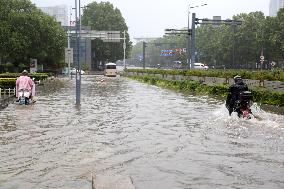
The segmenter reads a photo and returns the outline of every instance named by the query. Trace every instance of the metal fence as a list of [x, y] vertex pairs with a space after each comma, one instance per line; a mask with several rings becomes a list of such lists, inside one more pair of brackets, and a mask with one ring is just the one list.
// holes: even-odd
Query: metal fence
[[11, 89], [12, 88], [4, 89], [0, 88], [0, 99], [4, 98], [2, 99], [8, 98], [12, 96], [15, 96], [16, 92], [16, 89], [15, 88]]

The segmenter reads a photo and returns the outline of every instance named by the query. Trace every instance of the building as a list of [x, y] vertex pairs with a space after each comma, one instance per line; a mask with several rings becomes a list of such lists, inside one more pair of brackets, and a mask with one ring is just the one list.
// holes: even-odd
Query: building
[[269, 11], [269, 16], [274, 17], [276, 16], [278, 11], [280, 10], [278, 9], [284, 8], [284, 0], [270, 0]]
[[68, 10], [68, 6], [66, 5], [57, 5], [59, 6], [45, 7], [39, 7], [43, 12], [49, 15], [54, 17], [58, 23], [59, 22], [60, 22], [62, 26], [67, 26], [69, 25], [69, 21], [68, 17], [69, 13]]
[[[83, 65], [87, 66], [88, 70], [90, 71], [94, 70], [94, 66], [92, 63], [91, 41], [91, 39], [89, 38], [81, 38], [81, 41], [79, 42], [80, 54], [79, 60], [81, 65], [83, 66]], [[73, 50], [73, 64], [71, 64], [71, 67], [75, 67], [77, 66], [78, 56], [78, 48], [76, 38], [75, 27], [73, 26], [64, 26], [65, 31], [69, 33], [69, 38], [68, 38], [70, 46]], [[83, 26], [81, 28], [83, 34], [84, 32], [85, 31], [90, 31], [92, 27], [88, 26]]]

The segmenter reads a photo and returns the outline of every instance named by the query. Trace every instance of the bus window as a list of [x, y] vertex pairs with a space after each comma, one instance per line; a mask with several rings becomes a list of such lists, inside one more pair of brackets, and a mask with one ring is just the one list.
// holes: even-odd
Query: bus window
[[116, 69], [116, 65], [106, 65], [106, 69]]

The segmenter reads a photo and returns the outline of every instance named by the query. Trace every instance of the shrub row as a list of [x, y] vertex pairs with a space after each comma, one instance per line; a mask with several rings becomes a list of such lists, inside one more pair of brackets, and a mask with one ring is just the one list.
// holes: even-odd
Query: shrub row
[[[185, 92], [192, 92], [198, 94], [207, 94], [209, 95], [220, 96], [224, 98], [226, 97], [228, 93], [227, 90], [229, 86], [227, 85], [219, 85], [211, 86], [203, 84], [197, 81], [183, 80], [174, 80], [164, 79], [148, 76], [127, 76], [129, 77], [136, 80], [154, 85], [155, 85], [168, 88]], [[272, 92], [267, 90], [261, 89], [253, 89], [255, 90], [251, 90], [253, 95], [253, 101], [265, 104], [280, 106], [284, 106], [284, 93], [282, 92]]]
[[[43, 80], [47, 78], [48, 78], [48, 74], [46, 73], [32, 73], [28, 75], [32, 78], [35, 78], [36, 81]], [[0, 78], [16, 78], [20, 76], [22, 74], [20, 73], [3, 73], [5, 74], [0, 74]]]
[[147, 73], [154, 74], [161, 74], [165, 75], [167, 74], [176, 75], [197, 76], [217, 77], [224, 78], [232, 78], [237, 75], [241, 76], [245, 79], [266, 80], [275, 81], [284, 81], [284, 71], [282, 70], [275, 70], [271, 71], [267, 70], [259, 71], [237, 70], [172, 70], [152, 69], [128, 69], [127, 72]]
[[16, 79], [17, 78], [0, 78], [0, 88], [5, 89], [11, 88], [11, 89], [15, 87]]

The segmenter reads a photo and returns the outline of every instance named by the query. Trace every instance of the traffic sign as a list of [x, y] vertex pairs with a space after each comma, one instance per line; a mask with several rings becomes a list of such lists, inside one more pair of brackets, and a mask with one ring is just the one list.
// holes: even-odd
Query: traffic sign
[[68, 62], [73, 63], [73, 48], [65, 48], [65, 63], [70, 63]]
[[261, 60], [264, 60], [264, 56], [262, 54], [260, 57]]
[[272, 61], [271, 64], [272, 68], [273, 67], [277, 64], [276, 63]]

